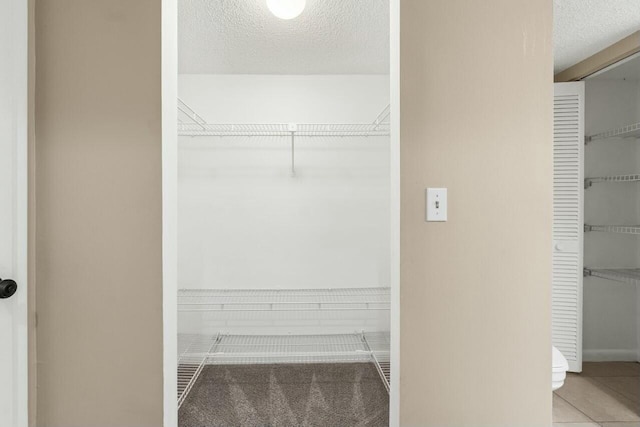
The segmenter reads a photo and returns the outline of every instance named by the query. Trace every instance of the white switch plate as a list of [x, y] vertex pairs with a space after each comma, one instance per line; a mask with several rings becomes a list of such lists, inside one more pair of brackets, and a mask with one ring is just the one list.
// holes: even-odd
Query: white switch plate
[[431, 222], [442, 222], [447, 221], [447, 188], [427, 188], [426, 193], [426, 221]]

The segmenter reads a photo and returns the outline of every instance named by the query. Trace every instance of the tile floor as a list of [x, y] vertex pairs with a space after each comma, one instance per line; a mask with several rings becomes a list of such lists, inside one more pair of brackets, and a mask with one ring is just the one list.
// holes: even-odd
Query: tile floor
[[553, 396], [553, 415], [554, 427], [640, 427], [640, 363], [612, 362], [604, 363], [584, 363], [582, 374], [568, 374], [564, 386], [555, 392]]

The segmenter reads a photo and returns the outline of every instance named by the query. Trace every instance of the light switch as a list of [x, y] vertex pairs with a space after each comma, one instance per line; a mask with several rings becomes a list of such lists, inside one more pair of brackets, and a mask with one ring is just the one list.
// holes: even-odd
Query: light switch
[[447, 221], [447, 188], [428, 188], [426, 191], [426, 221], [431, 222], [442, 222]]

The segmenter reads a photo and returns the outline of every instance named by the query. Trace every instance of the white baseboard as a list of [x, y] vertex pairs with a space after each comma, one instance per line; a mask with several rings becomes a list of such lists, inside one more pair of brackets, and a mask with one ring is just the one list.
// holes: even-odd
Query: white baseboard
[[639, 355], [637, 350], [633, 349], [583, 349], [583, 361], [588, 362], [605, 362], [610, 361], [633, 362], [639, 361], [638, 360]]

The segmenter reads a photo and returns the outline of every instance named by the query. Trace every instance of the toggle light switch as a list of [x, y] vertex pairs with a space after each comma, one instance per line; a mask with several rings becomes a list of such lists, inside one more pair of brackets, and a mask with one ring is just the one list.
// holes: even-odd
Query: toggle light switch
[[426, 221], [431, 222], [442, 222], [447, 221], [447, 188], [427, 188], [426, 193]]

